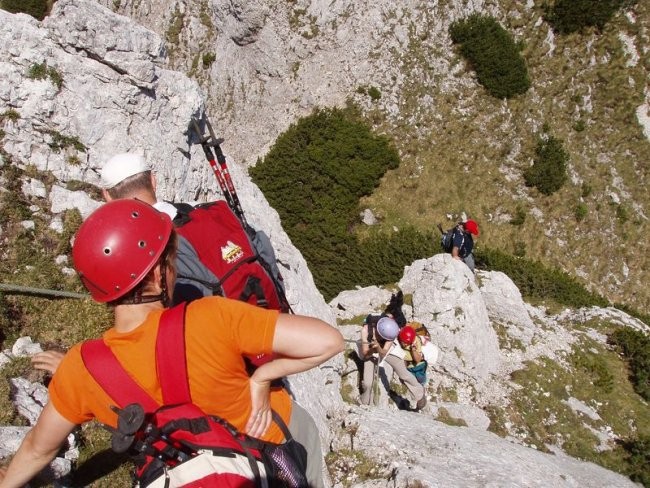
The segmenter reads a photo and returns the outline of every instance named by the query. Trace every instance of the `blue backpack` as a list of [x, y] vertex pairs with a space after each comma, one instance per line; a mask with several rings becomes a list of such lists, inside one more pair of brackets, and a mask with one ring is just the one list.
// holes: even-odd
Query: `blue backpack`
[[445, 231], [442, 230], [442, 226], [438, 223], [438, 228], [442, 234], [440, 243], [443, 251], [447, 253], [451, 253], [453, 246], [453, 240], [454, 234], [460, 224], [460, 223], [455, 226]]

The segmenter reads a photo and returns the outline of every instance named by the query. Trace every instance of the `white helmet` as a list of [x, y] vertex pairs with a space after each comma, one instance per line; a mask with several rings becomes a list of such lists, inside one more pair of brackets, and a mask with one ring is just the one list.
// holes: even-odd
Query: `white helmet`
[[392, 341], [398, 336], [399, 332], [399, 327], [395, 320], [391, 318], [387, 317], [381, 317], [377, 323], [377, 331], [380, 336], [384, 339], [388, 341]]
[[151, 169], [142, 156], [134, 153], [123, 153], [114, 156], [108, 160], [101, 170], [101, 188], [108, 189], [112, 188], [127, 178]]

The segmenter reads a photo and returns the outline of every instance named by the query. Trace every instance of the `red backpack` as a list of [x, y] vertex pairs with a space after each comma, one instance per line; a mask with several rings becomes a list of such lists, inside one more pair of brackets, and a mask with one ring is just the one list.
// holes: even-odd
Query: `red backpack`
[[203, 285], [213, 290], [214, 294], [247, 302], [262, 307], [288, 312], [290, 307], [285, 295], [281, 277], [275, 263], [275, 256], [268, 237], [264, 234], [243, 225], [225, 201], [217, 201], [193, 207], [188, 204], [174, 204], [178, 213], [174, 221], [177, 232], [187, 240], [195, 250], [202, 265], [209, 269], [216, 278], [214, 282], [204, 282], [191, 275], [179, 274], [179, 278], [199, 281]]
[[280, 416], [273, 412], [273, 419], [283, 432], [286, 440], [284, 444], [276, 444], [253, 438], [239, 432], [224, 419], [206, 414], [191, 401], [186, 365], [184, 330], [185, 302], [162, 313], [156, 344], [156, 365], [163, 396], [163, 406], [159, 404], [134, 381], [101, 338], [82, 343], [81, 353], [84, 364], [93, 378], [118, 405], [113, 408], [118, 414], [117, 429], [111, 428], [113, 450], [119, 453], [129, 452], [134, 456], [136, 464], [135, 476], [139, 487], [163, 487], [248, 488], [267, 487], [306, 488], [306, 452], [304, 447], [294, 440]]

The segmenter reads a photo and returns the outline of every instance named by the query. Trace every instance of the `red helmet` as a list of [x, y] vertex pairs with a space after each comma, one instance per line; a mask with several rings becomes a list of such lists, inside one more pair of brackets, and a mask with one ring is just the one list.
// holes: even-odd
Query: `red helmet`
[[473, 220], [467, 220], [467, 221], [463, 223], [465, 230], [470, 233], [477, 236], [479, 235], [479, 231], [478, 224]]
[[399, 333], [399, 341], [405, 344], [410, 345], [414, 342], [416, 336], [416, 332], [412, 327], [407, 325], [402, 328]]
[[141, 281], [154, 266], [164, 251], [172, 231], [172, 223], [169, 217], [143, 202], [133, 199], [122, 199], [108, 202], [97, 209], [83, 222], [76, 235], [72, 253], [75, 267], [82, 281], [94, 300], [101, 302], [113, 301], [129, 292]]

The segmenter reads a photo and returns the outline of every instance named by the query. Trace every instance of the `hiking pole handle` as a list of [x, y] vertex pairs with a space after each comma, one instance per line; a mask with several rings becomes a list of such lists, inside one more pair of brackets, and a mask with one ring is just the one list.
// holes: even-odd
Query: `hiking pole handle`
[[[231, 208], [241, 221], [244, 228], [248, 229], [249, 226], [246, 220], [242, 206], [237, 194], [228, 168], [226, 159], [220, 145], [224, 140], [221, 138], [217, 138], [209, 121], [206, 116], [205, 120], [209, 133], [209, 137], [212, 141], [209, 145], [214, 148], [215, 153], [220, 166], [220, 170], [231, 198], [232, 202]], [[231, 201], [228, 202], [230, 205]]]
[[[219, 145], [224, 140], [220, 139], [211, 144], [209, 139], [214, 138], [214, 134], [209, 123], [206, 119], [210, 132], [209, 136], [204, 136], [199, 126], [198, 120], [192, 116], [191, 122], [195, 133], [198, 138], [206, 157], [211, 167], [219, 185], [221, 191], [229, 207], [234, 208], [235, 203], [228, 185], [227, 185], [219, 165], [217, 165], [217, 159], [221, 158], [225, 159]], [[218, 149], [216, 159], [212, 149], [213, 145]]]

